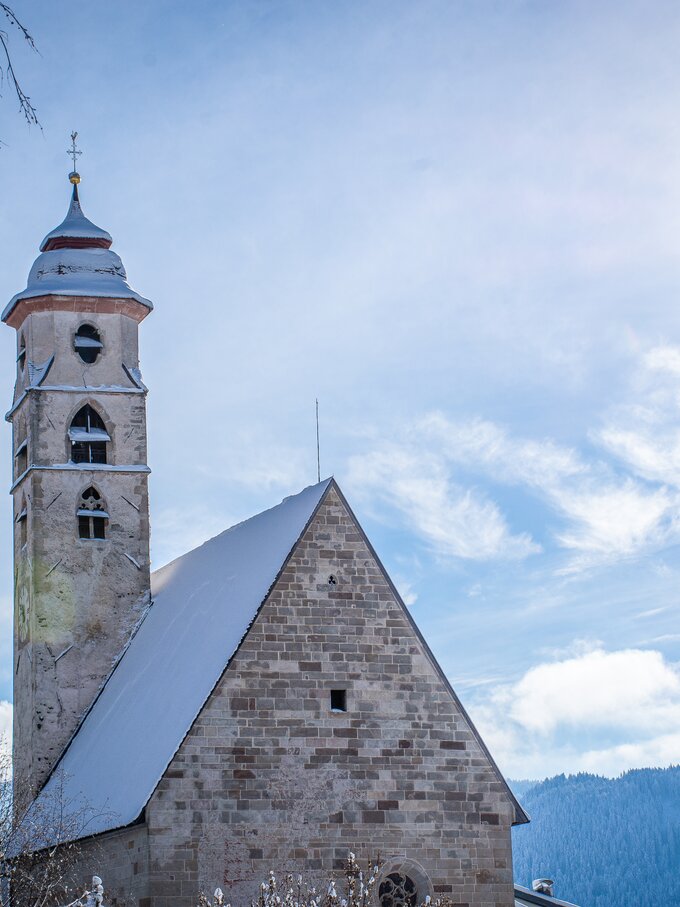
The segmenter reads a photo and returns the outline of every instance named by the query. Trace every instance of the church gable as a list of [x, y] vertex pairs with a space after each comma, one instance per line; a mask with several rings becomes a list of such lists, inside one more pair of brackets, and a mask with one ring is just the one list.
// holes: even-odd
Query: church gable
[[152, 843], [150, 885], [191, 865], [194, 882], [225, 887], [231, 900], [248, 902], [258, 881], [271, 869], [322, 873], [338, 867], [352, 849], [364, 858], [378, 855], [417, 883], [419, 896], [448, 895], [458, 905], [505, 905], [511, 903], [512, 881], [509, 826], [525, 818], [428, 650], [336, 486], [332, 483], [277, 579], [251, 627], [168, 768], [148, 806], [146, 817]]
[[138, 819], [156, 786], [249, 627], [328, 486], [329, 479], [288, 498], [280, 504], [233, 527], [160, 569], [151, 577], [153, 602], [74, 736], [39, 798], [63, 791], [67, 811], [85, 803], [92, 814], [86, 830], [92, 835], [128, 825]]

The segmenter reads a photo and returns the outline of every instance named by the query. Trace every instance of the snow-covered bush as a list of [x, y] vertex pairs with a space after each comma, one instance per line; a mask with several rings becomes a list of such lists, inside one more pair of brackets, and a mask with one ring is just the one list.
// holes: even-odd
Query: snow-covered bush
[[[341, 878], [332, 877], [320, 886], [308, 884], [301, 875], [287, 874], [280, 878], [271, 870], [268, 880], [261, 882], [258, 899], [251, 901], [250, 907], [370, 907], [374, 902], [374, 892], [380, 870], [381, 860], [369, 861], [363, 870], [354, 854], [350, 852]], [[197, 907], [232, 907], [225, 903], [223, 892], [217, 887], [212, 899], [203, 894], [199, 896]], [[452, 907], [448, 898], [433, 900], [428, 896], [420, 907]]]
[[92, 881], [92, 888], [85, 891], [81, 897], [63, 907], [104, 907], [104, 891], [101, 877], [93, 876]]

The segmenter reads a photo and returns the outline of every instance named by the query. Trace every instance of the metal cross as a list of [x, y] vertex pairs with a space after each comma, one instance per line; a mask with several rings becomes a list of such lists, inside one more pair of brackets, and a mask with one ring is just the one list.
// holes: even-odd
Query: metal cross
[[71, 133], [72, 148], [67, 150], [67, 154], [73, 158], [73, 170], [76, 171], [77, 157], [81, 155], [83, 151], [76, 149], [76, 140], [78, 136], [78, 132], [75, 131]]

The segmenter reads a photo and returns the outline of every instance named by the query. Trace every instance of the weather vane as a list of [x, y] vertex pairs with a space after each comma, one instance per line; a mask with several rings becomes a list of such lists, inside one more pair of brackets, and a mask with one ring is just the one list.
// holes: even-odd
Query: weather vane
[[82, 151], [76, 148], [76, 140], [78, 136], [78, 132], [74, 130], [71, 134], [72, 147], [67, 150], [67, 154], [73, 159], [73, 170], [69, 175], [69, 181], [75, 185], [80, 182], [80, 176], [77, 170], [77, 157], [81, 155]]

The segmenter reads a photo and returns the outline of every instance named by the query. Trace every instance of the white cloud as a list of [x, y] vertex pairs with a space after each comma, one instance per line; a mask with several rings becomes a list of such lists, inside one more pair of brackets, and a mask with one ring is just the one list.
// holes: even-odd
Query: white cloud
[[588, 750], [580, 757], [582, 770], [605, 775], [614, 776], [634, 767], [663, 767], [680, 762], [680, 732], [666, 734], [662, 734], [654, 738], [637, 743], [628, 743], [608, 748]]
[[558, 539], [563, 546], [605, 560], [632, 555], [652, 544], [663, 543], [673, 528], [673, 518], [677, 513], [677, 499], [672, 498], [663, 488], [652, 492], [644, 489], [630, 479], [617, 486], [612, 485], [602, 487], [593, 481], [585, 490], [575, 489], [557, 489], [552, 498], [570, 520], [572, 526], [568, 531], [558, 534]]
[[608, 652], [598, 646], [578, 655], [540, 664], [528, 670], [516, 683], [496, 686], [471, 710], [492, 752], [505, 772], [512, 777], [546, 776], [555, 772], [593, 771], [613, 775], [630, 768], [652, 765], [664, 765], [680, 761], [680, 668], [665, 661], [660, 651], [629, 649]]
[[680, 376], [680, 348], [668, 345], [654, 347], [648, 352], [644, 358], [644, 364], [648, 369], [671, 373], [673, 375]]
[[650, 481], [667, 483], [680, 488], [680, 431], [673, 429], [661, 432], [654, 430], [654, 426], [645, 426], [641, 419], [637, 419], [637, 427], [632, 429], [610, 424], [601, 429], [597, 437], [602, 445], [614, 455], [626, 463], [637, 474]]
[[384, 445], [381, 449], [365, 455], [352, 457], [349, 462], [348, 482], [359, 494], [368, 495], [399, 512], [409, 525], [432, 545], [439, 556], [478, 560], [494, 558], [520, 559], [540, 550], [527, 534], [513, 535], [498, 507], [483, 494], [472, 489], [459, 487], [450, 478], [446, 463], [440, 456], [411, 450], [395, 445]]
[[418, 595], [414, 589], [413, 583], [399, 574], [395, 574], [392, 578], [405, 605], [410, 608], [418, 601]]
[[527, 730], [545, 734], [555, 731], [559, 725], [586, 726], [618, 726], [624, 721], [637, 727], [658, 728], [669, 718], [674, 717], [674, 724], [680, 727], [680, 676], [671, 666], [667, 665], [660, 652], [631, 649], [608, 653], [601, 649], [576, 657], [531, 668], [518, 683], [496, 694], [498, 702], [509, 706], [510, 718]]

